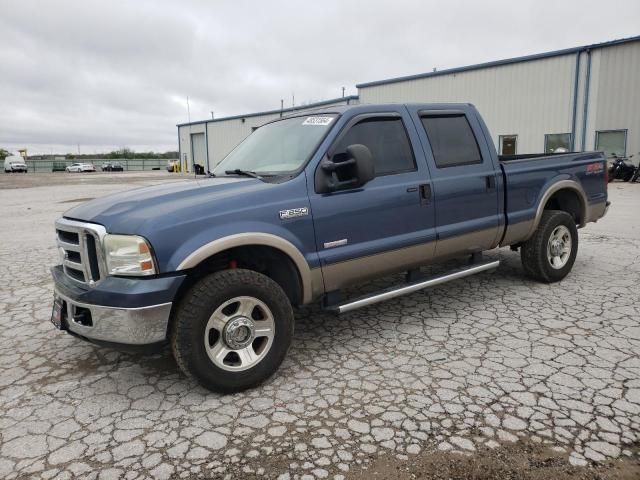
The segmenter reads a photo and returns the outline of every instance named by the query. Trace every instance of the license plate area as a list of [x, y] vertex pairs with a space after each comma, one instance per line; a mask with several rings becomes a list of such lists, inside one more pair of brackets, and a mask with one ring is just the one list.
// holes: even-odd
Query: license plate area
[[54, 326], [58, 329], [64, 329], [65, 318], [67, 314], [67, 305], [65, 301], [60, 297], [54, 294], [53, 309], [52, 307], [51, 321]]

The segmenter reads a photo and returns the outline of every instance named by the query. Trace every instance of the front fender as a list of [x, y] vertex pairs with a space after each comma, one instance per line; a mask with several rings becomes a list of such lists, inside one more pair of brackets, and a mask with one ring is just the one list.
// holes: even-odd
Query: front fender
[[[315, 290], [312, 269], [308, 258], [303, 254], [304, 248], [304, 243], [288, 229], [265, 223], [253, 222], [228, 225], [223, 230], [219, 228], [207, 229], [196, 236], [188, 239], [177, 248], [165, 266], [168, 271], [181, 271], [193, 268], [208, 258], [220, 252], [236, 247], [252, 245], [268, 246], [279, 250], [288, 256], [293, 262], [299, 273], [302, 285], [303, 295], [303, 303], [310, 302]], [[318, 254], [312, 253], [311, 258]]]

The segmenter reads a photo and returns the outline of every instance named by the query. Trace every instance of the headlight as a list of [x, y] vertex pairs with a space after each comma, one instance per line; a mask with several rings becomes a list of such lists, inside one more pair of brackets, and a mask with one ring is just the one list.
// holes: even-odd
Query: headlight
[[121, 275], [142, 276], [157, 274], [156, 269], [149, 245], [144, 238], [133, 235], [121, 235], [107, 234], [103, 240], [106, 263], [108, 274], [115, 275]]

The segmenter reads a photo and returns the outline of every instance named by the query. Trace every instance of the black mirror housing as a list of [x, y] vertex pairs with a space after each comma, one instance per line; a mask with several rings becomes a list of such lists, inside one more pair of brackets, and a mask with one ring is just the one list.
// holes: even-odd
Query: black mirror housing
[[328, 193], [334, 191], [360, 187], [372, 180], [375, 176], [375, 169], [371, 152], [365, 145], [359, 144], [354, 144], [346, 147], [346, 154], [340, 154], [334, 155], [331, 159], [326, 158], [320, 163], [319, 167], [316, 171], [315, 182], [315, 188], [318, 193]]

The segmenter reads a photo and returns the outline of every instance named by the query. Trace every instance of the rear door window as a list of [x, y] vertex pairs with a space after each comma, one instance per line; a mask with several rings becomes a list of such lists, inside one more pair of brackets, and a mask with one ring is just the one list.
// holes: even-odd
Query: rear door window
[[445, 168], [457, 166], [482, 163], [482, 157], [474, 134], [465, 115], [460, 113], [451, 115], [427, 115], [420, 117], [430, 143], [435, 163], [438, 168]]

